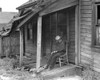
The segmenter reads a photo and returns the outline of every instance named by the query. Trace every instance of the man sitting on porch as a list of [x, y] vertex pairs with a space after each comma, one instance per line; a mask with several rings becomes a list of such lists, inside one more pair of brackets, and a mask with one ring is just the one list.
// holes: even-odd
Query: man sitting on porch
[[[66, 44], [64, 38], [60, 37], [62, 36], [57, 35], [55, 38], [55, 47], [53, 48], [55, 48], [53, 52], [51, 52], [51, 55], [47, 63], [43, 68], [43, 70], [46, 69], [53, 69], [57, 59], [59, 57], [62, 55], [64, 55], [66, 52]], [[43, 71], [41, 70], [37, 71], [39, 72]]]

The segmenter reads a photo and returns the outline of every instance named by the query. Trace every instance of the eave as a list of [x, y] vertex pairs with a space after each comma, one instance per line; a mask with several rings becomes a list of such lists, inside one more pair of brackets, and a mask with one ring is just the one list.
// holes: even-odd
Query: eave
[[35, 2], [25, 2], [27, 3], [20, 5], [22, 6], [17, 7], [16, 9], [20, 10], [26, 8], [37, 4], [37, 1], [33, 1]]

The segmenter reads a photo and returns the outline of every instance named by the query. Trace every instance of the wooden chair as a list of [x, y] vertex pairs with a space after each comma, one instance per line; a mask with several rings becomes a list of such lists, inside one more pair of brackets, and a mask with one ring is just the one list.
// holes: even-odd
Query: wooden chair
[[66, 46], [66, 53], [58, 58], [59, 64], [61, 68], [62, 64], [67, 64], [65, 63], [69, 64], [68, 59], [68, 43]]
[[68, 56], [65, 54], [63, 55], [58, 58], [58, 60], [60, 67], [65, 64], [68, 63]]

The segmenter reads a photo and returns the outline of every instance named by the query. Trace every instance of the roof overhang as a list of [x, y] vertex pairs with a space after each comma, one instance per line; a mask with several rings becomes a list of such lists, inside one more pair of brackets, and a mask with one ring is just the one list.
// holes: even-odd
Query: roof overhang
[[[78, 4], [78, 0], [60, 0], [56, 1], [51, 4], [45, 8], [40, 8], [42, 7], [38, 8], [40, 7], [36, 8], [35, 7], [32, 11], [34, 12], [30, 12], [32, 13], [26, 17], [21, 21], [17, 27], [18, 28], [20, 28], [22, 26], [34, 16], [35, 16], [38, 12], [40, 16], [41, 16], [54, 12], [67, 8], [74, 6]], [[46, 5], [47, 5], [47, 4], [46, 3]]]
[[78, 4], [78, 0], [58, 0], [58, 1], [52, 4], [42, 11], [40, 13], [41, 16], [51, 13], [64, 9], [74, 6]]
[[18, 22], [30, 14], [28, 13], [22, 16], [19, 16], [12, 19], [11, 22], [6, 25], [8, 27], [4, 29], [8, 29], [9, 27], [10, 30], [3, 33], [2, 36], [6, 36], [10, 34], [12, 31], [12, 30], [16, 30], [16, 26], [13, 25]]
[[27, 1], [27, 2], [16, 8], [17, 9], [19, 10], [22, 9], [32, 6], [36, 5], [37, 3], [37, 1]]
[[13, 18], [13, 22], [16, 21], [20, 20], [24, 18], [30, 14], [32, 12], [29, 12], [21, 16], [19, 16], [15, 18]]
[[36, 11], [34, 11], [23, 20], [17, 27], [18, 28], [20, 28], [22, 26], [34, 16], [39, 13], [39, 11], [42, 9], [40, 8], [36, 9], [34, 10]]

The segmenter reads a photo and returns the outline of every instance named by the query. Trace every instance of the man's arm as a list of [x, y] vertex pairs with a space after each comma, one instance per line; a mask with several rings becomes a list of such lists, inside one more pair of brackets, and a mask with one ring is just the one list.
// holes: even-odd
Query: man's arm
[[50, 53], [52, 54], [57, 52], [58, 51], [54, 51], [52, 52]]

